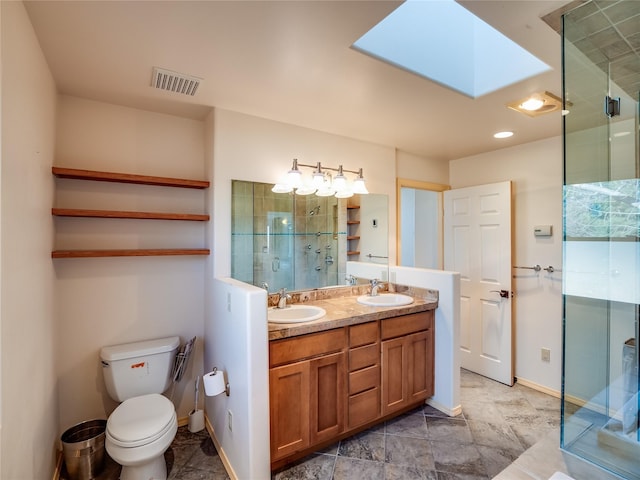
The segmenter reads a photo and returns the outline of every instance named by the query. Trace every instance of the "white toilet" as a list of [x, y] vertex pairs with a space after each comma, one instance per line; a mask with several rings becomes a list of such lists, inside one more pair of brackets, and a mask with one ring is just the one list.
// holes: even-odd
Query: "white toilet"
[[161, 394], [171, 385], [171, 372], [180, 342], [179, 337], [171, 337], [101, 348], [100, 355], [102, 362], [105, 385], [111, 398], [122, 403], [112, 412], [107, 421], [105, 440], [105, 446], [108, 453], [113, 460], [122, 466], [120, 480], [166, 480], [167, 474], [164, 454], [171, 444], [177, 432], [177, 417], [173, 403]]

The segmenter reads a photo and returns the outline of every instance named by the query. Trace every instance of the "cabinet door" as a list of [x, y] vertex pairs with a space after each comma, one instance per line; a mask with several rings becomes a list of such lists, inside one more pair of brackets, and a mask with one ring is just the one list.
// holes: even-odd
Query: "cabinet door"
[[432, 330], [428, 330], [382, 342], [382, 399], [383, 415], [388, 414], [425, 399], [433, 394], [433, 341]]
[[310, 430], [310, 442], [313, 444], [327, 440], [338, 435], [344, 431], [346, 392], [345, 388], [346, 382], [346, 370], [345, 353], [340, 353], [324, 356], [310, 361], [310, 410], [309, 414]]
[[270, 408], [271, 430], [271, 462], [277, 460], [295, 452], [306, 448], [310, 445], [309, 432], [309, 411], [310, 379], [309, 360], [270, 369]]
[[404, 337], [382, 341], [382, 402], [383, 416], [400, 409], [407, 403], [408, 390], [408, 373], [406, 343]]
[[423, 400], [433, 395], [433, 359], [432, 330], [427, 331], [414, 334], [405, 337], [406, 343], [408, 375], [408, 394], [407, 399], [408, 403], [414, 403], [418, 401]]

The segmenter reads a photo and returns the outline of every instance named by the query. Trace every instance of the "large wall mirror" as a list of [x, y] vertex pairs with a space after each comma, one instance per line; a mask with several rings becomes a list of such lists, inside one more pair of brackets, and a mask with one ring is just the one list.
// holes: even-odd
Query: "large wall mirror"
[[447, 185], [404, 179], [397, 179], [397, 265], [434, 269], [443, 269], [443, 192], [451, 188]]
[[357, 195], [346, 199], [272, 192], [273, 184], [236, 180], [232, 180], [232, 211], [231, 276], [235, 279], [258, 286], [265, 287], [271, 292], [284, 288], [288, 290], [302, 290], [347, 284], [347, 261], [370, 262], [388, 267], [388, 196], [379, 194]]

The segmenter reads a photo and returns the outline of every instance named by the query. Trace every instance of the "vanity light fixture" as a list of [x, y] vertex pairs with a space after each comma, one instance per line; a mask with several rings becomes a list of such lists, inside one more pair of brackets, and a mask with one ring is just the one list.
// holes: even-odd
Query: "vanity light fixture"
[[[297, 159], [293, 159], [292, 167], [286, 174], [282, 182], [276, 183], [272, 189], [273, 193], [288, 193], [295, 190], [296, 195], [309, 195], [314, 193], [318, 196], [332, 196], [334, 195], [338, 198], [350, 198], [354, 193], [361, 194], [367, 194], [369, 193], [366, 187], [362, 168], [356, 171], [344, 169], [341, 164], [337, 168], [322, 166], [320, 161], [315, 165], [311, 165], [299, 163]], [[306, 179], [298, 167], [306, 167], [314, 169], [312, 176]], [[344, 172], [356, 174], [355, 179], [351, 183], [344, 174]], [[335, 176], [324, 170], [337, 172]]]

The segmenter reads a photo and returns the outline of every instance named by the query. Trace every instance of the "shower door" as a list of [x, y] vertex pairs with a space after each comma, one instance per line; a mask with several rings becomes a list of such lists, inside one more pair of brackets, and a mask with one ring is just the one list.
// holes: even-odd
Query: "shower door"
[[[640, 86], [640, 60], [625, 36], [625, 19], [640, 14], [640, 3], [622, 1], [612, 10], [613, 3], [588, 2], [564, 15], [563, 68], [565, 114], [564, 240], [563, 286], [564, 300], [564, 342], [561, 441], [562, 448], [625, 478], [640, 479], [640, 440], [638, 426], [638, 325], [640, 298], [640, 185], [638, 177], [638, 90]], [[596, 23], [601, 32], [592, 33]], [[621, 6], [625, 8], [624, 17], [620, 12]]]

